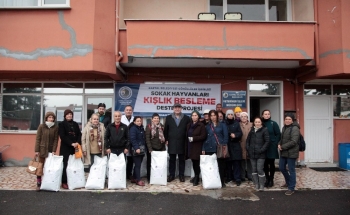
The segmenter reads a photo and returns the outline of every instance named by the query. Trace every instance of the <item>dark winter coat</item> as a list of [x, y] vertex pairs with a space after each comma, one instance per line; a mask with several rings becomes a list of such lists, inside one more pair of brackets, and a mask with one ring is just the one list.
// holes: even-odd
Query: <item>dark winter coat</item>
[[72, 145], [72, 143], [76, 143], [77, 141], [81, 146], [81, 138], [82, 134], [79, 127], [78, 123], [72, 120], [73, 121], [67, 121], [65, 120], [60, 123], [59, 124], [59, 134], [61, 141], [60, 151], [60, 155], [67, 156], [75, 153], [75, 149]]
[[[148, 124], [146, 128], [146, 139], [147, 147], [149, 150], [150, 151], [154, 150], [161, 151], [166, 151], [165, 142], [162, 143], [160, 139], [159, 138], [159, 129], [157, 128], [156, 132], [153, 138], [152, 139], [151, 128], [151, 124]], [[160, 122], [161, 129], [164, 131], [164, 127]]]
[[128, 126], [122, 123], [120, 123], [118, 130], [117, 132], [116, 127], [114, 121], [113, 123], [108, 125], [106, 129], [105, 136], [105, 148], [108, 149], [114, 149], [118, 150], [127, 149], [129, 150], [129, 131]]
[[280, 151], [281, 158], [282, 157], [289, 158], [298, 158], [299, 156], [299, 145], [300, 127], [298, 123], [297, 122], [293, 122], [293, 124], [289, 125], [290, 126], [285, 125], [282, 130], [282, 137], [280, 143], [279, 141], [279, 145], [281, 145], [282, 151]]
[[36, 141], [35, 148], [35, 152], [39, 152], [39, 156], [43, 158], [44, 158], [48, 157], [48, 153], [51, 152], [56, 152], [57, 147], [58, 143], [58, 125], [54, 125], [50, 128], [44, 123], [40, 124], [37, 130]]
[[[198, 121], [194, 126], [192, 120], [187, 126], [187, 131], [186, 148], [185, 146], [186, 152], [186, 158], [192, 159], [195, 160], [200, 160], [200, 156], [202, 153], [202, 149], [203, 143], [205, 140], [207, 136], [207, 134], [205, 126], [203, 123]], [[193, 137], [193, 141], [191, 142], [188, 141], [188, 137]], [[189, 134], [192, 124], [193, 125], [192, 135]]]
[[268, 147], [269, 143], [269, 135], [268, 131], [266, 127], [263, 127], [259, 128], [255, 133], [255, 128], [253, 127], [252, 126], [251, 130], [248, 135], [246, 143], [246, 147], [248, 154], [249, 158], [254, 159], [265, 159], [266, 157], [266, 151]]
[[272, 159], [279, 159], [278, 148], [278, 144], [281, 138], [281, 134], [280, 129], [278, 125], [275, 121], [273, 121], [270, 119], [263, 121], [264, 126], [268, 129], [269, 135], [270, 140], [268, 149], [267, 150], [267, 158]]
[[[229, 160], [242, 160], [242, 150], [240, 140], [243, 134], [239, 122], [234, 120], [230, 121], [231, 120], [226, 120], [226, 122], [228, 130], [228, 137], [229, 139], [228, 144], [228, 148], [230, 156]], [[231, 138], [231, 133], [235, 134], [235, 138]]]
[[105, 128], [107, 128], [107, 127], [111, 122], [111, 115], [110, 117], [111, 113], [109, 112], [107, 112], [104, 116], [102, 121], [99, 122], [103, 123]]
[[[212, 152], [216, 153], [217, 151], [217, 145], [218, 143], [215, 137], [214, 132], [215, 132], [217, 138], [219, 142], [219, 144], [223, 145], [227, 145], [228, 141], [228, 132], [227, 128], [226, 123], [218, 123], [216, 127], [215, 127], [211, 122], [206, 125], [207, 137], [203, 145], [202, 150], [203, 151], [208, 152]], [[212, 126], [214, 130], [213, 132], [212, 128]]]
[[141, 145], [145, 146], [146, 144], [145, 137], [145, 133], [144, 128], [141, 124], [141, 126], [138, 126], [134, 124], [129, 129], [130, 145], [131, 143], [132, 149], [136, 150], [140, 148]]
[[187, 125], [190, 121], [190, 118], [187, 116], [182, 114], [182, 118], [179, 124], [179, 126], [177, 126], [174, 117], [173, 119], [174, 114], [170, 114], [166, 118], [164, 129], [164, 136], [166, 141], [168, 141], [168, 153], [171, 154], [184, 154], [185, 152], [186, 132]]

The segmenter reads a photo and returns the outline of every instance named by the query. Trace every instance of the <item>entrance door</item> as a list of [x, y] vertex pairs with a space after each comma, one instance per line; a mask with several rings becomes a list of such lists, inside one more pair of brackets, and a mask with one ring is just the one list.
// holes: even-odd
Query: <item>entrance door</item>
[[262, 111], [266, 109], [270, 110], [271, 114], [271, 119], [276, 122], [280, 125], [280, 102], [280, 98], [272, 97], [274, 98], [268, 97], [250, 97], [250, 120], [253, 121], [254, 117], [261, 116]]
[[90, 118], [92, 114], [97, 112], [99, 102], [100, 103], [104, 103], [106, 106], [106, 113], [104, 114], [111, 116], [111, 120], [113, 121], [113, 118], [111, 113], [113, 112], [113, 96], [86, 96], [85, 99], [85, 113], [85, 124], [87, 123]]
[[304, 116], [305, 120], [305, 140], [307, 144], [307, 147], [305, 151], [305, 161], [310, 163], [317, 162], [333, 162], [333, 154], [332, 119], [331, 98], [318, 96], [319, 97], [304, 97], [305, 104], [304, 108], [305, 112]]

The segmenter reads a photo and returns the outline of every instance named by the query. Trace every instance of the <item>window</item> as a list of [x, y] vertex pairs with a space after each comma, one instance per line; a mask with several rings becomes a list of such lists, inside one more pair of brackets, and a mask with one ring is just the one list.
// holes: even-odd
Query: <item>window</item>
[[69, 8], [70, 6], [70, 0], [0, 0], [0, 8], [45, 8]]
[[306, 85], [308, 84], [304, 85], [304, 95], [331, 95], [331, 85]]
[[350, 119], [350, 85], [333, 85], [333, 115], [336, 117], [342, 118], [346, 118]]
[[216, 13], [217, 20], [223, 20], [223, 15], [227, 12], [238, 12], [242, 14], [242, 20], [263, 21], [287, 21], [288, 17], [287, 10], [290, 0], [210, 0], [210, 12]]
[[268, 83], [264, 84], [249, 84], [249, 93], [252, 97], [252, 95], [258, 96], [269, 95], [279, 95], [281, 94], [280, 89], [281, 88], [279, 83]]
[[83, 117], [87, 109], [84, 105], [84, 99], [86, 94], [94, 94], [92, 95], [99, 98], [106, 95], [113, 96], [114, 88], [113, 82], [93, 82], [89, 83], [75, 82], [65, 82], [31, 83], [21, 82], [14, 83], [8, 82], [0, 83], [0, 132], [13, 132], [36, 131], [38, 127], [43, 121], [45, 113], [49, 111], [54, 112], [57, 118], [56, 122], [63, 121], [63, 114], [65, 109], [71, 109], [74, 114], [74, 119], [79, 125], [81, 129], [87, 119]]

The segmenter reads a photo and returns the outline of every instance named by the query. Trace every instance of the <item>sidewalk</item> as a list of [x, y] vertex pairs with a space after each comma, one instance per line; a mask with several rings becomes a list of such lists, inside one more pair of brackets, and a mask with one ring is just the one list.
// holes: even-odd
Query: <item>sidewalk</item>
[[[350, 189], [350, 171], [326, 172], [320, 172], [304, 167], [306, 168], [297, 169], [297, 190], [304, 190], [343, 189]], [[36, 176], [26, 172], [26, 167], [0, 167], [0, 190], [35, 190], [36, 186]], [[189, 193], [203, 190], [201, 184], [195, 187], [189, 182], [190, 178], [186, 176], [186, 180], [183, 184], [177, 179], [167, 185], [168, 186], [151, 185], [146, 182], [145, 178], [146, 186], [142, 187], [132, 184], [128, 180], [126, 189], [114, 190], [108, 190], [105, 188], [103, 192], [144, 192], [162, 192], [185, 193]], [[264, 190], [271, 191], [281, 190], [280, 186], [285, 182], [281, 172], [276, 172], [275, 177], [275, 186]], [[253, 187], [252, 182], [248, 182], [244, 182], [238, 187], [235, 184], [231, 182], [227, 184], [228, 188], [241, 188], [252, 189]], [[77, 189], [73, 191], [61, 189], [61, 191], [68, 191], [72, 192], [77, 191], [90, 191], [92, 190], [81, 189]]]

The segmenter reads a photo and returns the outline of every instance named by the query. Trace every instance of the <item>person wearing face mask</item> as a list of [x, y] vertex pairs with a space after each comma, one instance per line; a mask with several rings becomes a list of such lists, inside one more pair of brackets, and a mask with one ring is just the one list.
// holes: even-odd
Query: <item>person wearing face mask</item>
[[84, 165], [89, 165], [90, 169], [94, 162], [94, 156], [96, 155], [100, 157], [103, 157], [105, 153], [104, 152], [104, 140], [105, 128], [103, 123], [99, 122], [99, 116], [97, 113], [93, 113], [95, 114], [92, 114], [90, 120], [86, 125], [83, 130], [82, 135], [82, 147], [84, 158]]
[[200, 115], [198, 111], [194, 110], [191, 115], [191, 120], [187, 125], [186, 136], [187, 134], [187, 139], [185, 147], [186, 154], [185, 152], [186, 158], [191, 158], [195, 176], [194, 178], [189, 181], [194, 184], [192, 185], [196, 187], [199, 183], [200, 167], [200, 156], [202, 153], [202, 147], [207, 135], [205, 125], [201, 122], [200, 121]]
[[265, 178], [265, 174], [263, 169], [266, 156], [266, 151], [268, 147], [269, 143], [269, 134], [267, 128], [263, 126], [262, 121], [260, 117], [255, 117], [253, 126], [250, 131], [247, 138], [246, 143], [246, 149], [248, 153], [251, 162], [252, 168], [252, 179], [255, 186], [256, 190], [263, 191], [264, 189]]
[[165, 140], [163, 130], [164, 132], [164, 126], [160, 122], [159, 114], [155, 113], [152, 116], [152, 120], [151, 124], [148, 124], [146, 128], [146, 140], [148, 152], [147, 155], [147, 178], [150, 183], [151, 165], [151, 161], [152, 151], [165, 151], [166, 149], [165, 144]]
[[235, 121], [240, 122], [240, 114], [242, 113], [242, 109], [239, 107], [237, 107], [234, 109]]
[[[132, 183], [135, 183], [140, 186], [145, 186], [145, 182], [141, 180], [140, 172], [143, 159], [146, 152], [145, 150], [146, 148], [145, 133], [144, 128], [142, 124], [142, 118], [139, 116], [135, 116], [132, 123], [129, 126], [130, 143], [132, 147], [132, 150], [135, 151], [132, 155], [133, 160], [135, 165], [134, 168], [133, 173], [133, 177], [131, 180]], [[144, 150], [142, 153], [141, 148], [141, 146]]]
[[106, 105], [103, 103], [99, 103], [98, 106], [98, 113], [97, 113], [99, 118], [99, 122], [103, 123], [105, 128], [111, 123], [111, 117], [109, 115], [110, 115], [110, 111], [108, 115], [107, 115], [106, 110]]
[[242, 136], [242, 131], [239, 122], [235, 121], [234, 114], [233, 110], [227, 110], [226, 113], [226, 123], [228, 130], [229, 139], [228, 144], [228, 148], [230, 156], [227, 161], [226, 168], [227, 174], [226, 181], [227, 183], [231, 181], [235, 181], [236, 185], [240, 187], [241, 181], [241, 171], [242, 149], [241, 147], [240, 140]]
[[278, 125], [275, 121], [271, 120], [271, 116], [270, 111], [266, 109], [262, 111], [262, 118], [264, 126], [268, 129], [269, 135], [270, 140], [268, 149], [267, 150], [267, 156], [265, 160], [264, 167], [264, 169], [266, 177], [265, 187], [270, 187], [274, 186], [275, 163], [275, 159], [279, 159], [279, 156], [277, 148], [278, 142], [280, 141], [281, 135], [280, 129]]
[[[46, 157], [48, 157], [48, 153], [55, 153], [57, 148], [58, 142], [58, 127], [55, 123], [56, 117], [54, 113], [52, 112], [47, 112], [45, 115], [45, 122], [39, 125], [36, 136], [35, 152], [35, 156], [39, 157], [39, 161], [44, 164], [45, 162]], [[41, 180], [41, 176], [37, 176], [37, 185], [36, 190], [40, 192]]]
[[66, 109], [64, 112], [64, 121], [62, 121], [59, 125], [59, 134], [61, 141], [60, 153], [63, 157], [63, 165], [62, 184], [62, 188], [67, 189], [68, 189], [67, 178], [66, 170], [68, 163], [69, 155], [71, 155], [75, 154], [75, 148], [78, 147], [78, 144], [81, 144], [81, 137], [82, 135], [79, 126], [77, 122], [73, 121], [73, 113], [70, 109]]

